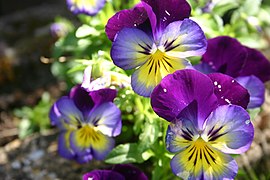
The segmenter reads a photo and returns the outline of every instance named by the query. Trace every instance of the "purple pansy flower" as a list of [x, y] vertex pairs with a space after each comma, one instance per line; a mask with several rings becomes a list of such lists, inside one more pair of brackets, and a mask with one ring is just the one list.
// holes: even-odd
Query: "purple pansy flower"
[[66, 0], [67, 4], [70, 11], [77, 15], [78, 14], [84, 14], [92, 16], [96, 15], [104, 6], [106, 2], [106, 0]]
[[112, 170], [94, 170], [83, 175], [83, 180], [90, 180], [88, 179], [95, 180], [102, 180], [100, 179], [107, 180], [148, 180], [147, 176], [139, 169], [136, 167], [132, 165], [128, 164], [118, 164], [120, 165], [115, 165]]
[[[174, 174], [185, 179], [233, 179], [237, 173], [238, 167], [236, 161], [228, 154], [239, 154], [244, 152], [249, 149], [254, 135], [254, 129], [252, 124], [249, 119], [250, 117], [243, 107], [229, 103], [226, 105], [220, 105], [220, 94], [216, 94], [219, 88], [214, 87], [218, 84], [213, 83], [213, 79], [225, 82], [221, 92], [226, 89], [237, 87], [236, 82], [230, 83], [222, 78], [223, 74], [212, 74], [211, 77], [194, 70], [187, 69], [178, 71], [165, 77], [157, 87], [153, 91], [151, 95], [151, 103], [155, 112], [160, 116], [171, 122], [168, 128], [166, 138], [166, 145], [169, 152], [176, 153], [171, 162], [171, 167]], [[236, 100], [241, 93], [237, 95], [233, 95]], [[227, 96], [232, 96], [227, 90]]]
[[101, 89], [96, 91], [88, 92], [78, 84], [77, 86], [73, 87], [68, 96], [61, 97], [52, 107], [50, 113], [51, 124], [57, 126], [60, 130], [60, 134], [58, 144], [58, 153], [65, 158], [78, 160], [76, 162], [83, 163], [87, 162], [94, 158], [98, 160], [103, 160], [112, 149], [114, 146], [114, 139], [111, 138], [120, 134], [122, 125], [121, 118], [121, 112], [112, 101], [116, 96], [116, 91], [111, 89]]
[[205, 52], [207, 42], [204, 34], [200, 27], [193, 21], [188, 19], [191, 9], [189, 4], [184, 0], [142, 0], [141, 3], [137, 4], [133, 9], [123, 10], [115, 14], [108, 22], [106, 28], [106, 32], [109, 39], [113, 41], [111, 52], [111, 56], [114, 63], [119, 67], [125, 70], [132, 69], [136, 69], [131, 78], [131, 84], [134, 91], [140, 95], [149, 97], [153, 89], [161, 80], [165, 76], [179, 69], [183, 69], [190, 64], [186, 57], [201, 55]]
[[256, 50], [242, 45], [236, 39], [229, 37], [225, 36], [221, 36], [216, 38], [210, 39], [208, 41], [208, 45], [207, 49], [205, 53], [202, 57], [202, 61], [199, 65], [195, 65], [194, 68], [206, 74], [216, 72], [224, 73], [234, 78], [243, 86], [249, 90], [250, 96], [250, 102], [248, 108], [260, 107], [264, 101], [264, 86], [263, 82], [270, 80], [270, 63], [263, 54]]

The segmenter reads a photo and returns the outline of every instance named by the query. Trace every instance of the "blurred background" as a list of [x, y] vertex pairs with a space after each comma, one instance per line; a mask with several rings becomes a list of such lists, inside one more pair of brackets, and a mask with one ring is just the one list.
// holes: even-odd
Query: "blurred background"
[[[89, 164], [81, 165], [60, 157], [57, 153], [57, 130], [50, 126], [48, 115], [51, 105], [61, 96], [66, 94], [73, 85], [81, 82], [83, 69], [87, 66], [86, 60], [100, 58], [110, 60], [109, 53], [111, 43], [106, 37], [104, 30], [108, 18], [121, 9], [130, 8], [139, 1], [135, 0], [127, 1], [128, 0], [109, 1], [104, 8], [96, 17], [76, 16], [68, 10], [65, 0], [0, 0], [0, 7], [0, 177], [5, 180], [18, 179], [80, 179], [82, 174], [98, 167], [106, 167], [110, 165], [97, 161], [93, 161]], [[270, 60], [270, 0], [204, 0], [200, 1], [189, 0], [192, 7], [192, 18], [201, 25], [208, 38], [224, 35], [228, 35], [236, 38], [242, 43], [250, 47], [258, 49]], [[270, 180], [270, 84], [266, 83], [265, 104], [259, 109], [255, 109], [252, 113], [252, 120], [256, 128], [254, 141], [250, 150], [244, 154], [236, 157], [240, 168], [238, 179]], [[140, 121], [139, 125], [134, 122], [138, 115], [139, 111], [135, 100], [129, 100], [130, 104], [123, 109], [124, 113], [125, 127], [126, 132], [133, 128], [134, 132], [128, 135], [133, 140], [132, 136], [138, 136], [143, 132], [139, 130], [144, 121]], [[148, 176], [152, 177], [153, 168], [151, 158], [137, 164]], [[60, 30], [51, 30], [54, 24], [60, 25]], [[102, 69], [98, 69], [95, 75], [98, 77]], [[125, 141], [119, 137], [119, 142]], [[169, 174], [172, 178], [177, 179]], [[162, 135], [158, 138], [162, 139]]]

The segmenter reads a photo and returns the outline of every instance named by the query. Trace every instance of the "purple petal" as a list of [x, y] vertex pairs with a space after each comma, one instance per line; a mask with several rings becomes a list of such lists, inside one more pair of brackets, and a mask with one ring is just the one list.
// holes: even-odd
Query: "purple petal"
[[104, 88], [106, 89], [102, 89], [90, 92], [90, 94], [95, 104], [95, 106], [97, 106], [103, 103], [109, 102], [113, 102], [113, 101], [117, 94], [117, 91], [114, 89]]
[[83, 175], [83, 180], [125, 180], [125, 177], [118, 173], [111, 170], [94, 170], [92, 171], [87, 173]]
[[130, 164], [117, 164], [119, 165], [115, 165], [112, 170], [119, 173], [125, 177], [125, 179], [132, 180], [148, 180], [147, 176], [138, 168]]
[[145, 63], [148, 59], [153, 45], [153, 41], [151, 37], [150, 37], [142, 31], [138, 29], [134, 28], [125, 28], [121, 30], [113, 43], [111, 50], [111, 56], [114, 63], [115, 64], [121, 68], [125, 69], [132, 69], [137, 67]]
[[75, 86], [71, 89], [69, 96], [74, 102], [77, 108], [83, 113], [84, 117], [89, 113], [94, 106], [96, 104], [93, 101], [93, 100], [89, 94], [90, 93], [85, 90], [87, 89], [85, 89], [79, 85]]
[[211, 67], [208, 63], [202, 62], [198, 64], [193, 66], [193, 68], [205, 74], [208, 74], [216, 72], [215, 71], [215, 70], [211, 68]]
[[247, 90], [242, 86], [234, 79], [224, 74], [218, 73], [211, 73], [213, 74], [208, 74], [208, 75], [211, 79], [213, 82], [214, 87], [215, 85], [215, 89], [214, 91], [217, 97], [218, 97], [218, 101], [220, 105], [231, 104], [233, 104], [241, 106], [246, 109], [248, 105], [250, 96]]
[[120, 134], [121, 132], [122, 125], [121, 116], [121, 112], [119, 108], [117, 106], [110, 102], [106, 102], [108, 103], [104, 103], [94, 109], [93, 110], [89, 115], [89, 123], [95, 126], [96, 130], [98, 130], [102, 133], [108, 136], [116, 136]]
[[230, 76], [235, 77], [239, 76], [241, 70], [246, 61], [247, 57], [247, 52], [246, 48], [239, 43], [236, 39], [226, 36], [222, 36], [211, 39], [208, 40], [208, 45], [207, 49], [205, 53], [202, 57], [202, 62], [208, 63], [216, 72], [218, 72], [229, 75]]
[[255, 76], [251, 75], [253, 76], [244, 76], [238, 77], [237, 76], [236, 81], [240, 84], [245, 88], [247, 89], [250, 95], [250, 100], [248, 105], [247, 108], [254, 108], [259, 107], [263, 104], [265, 96], [265, 87], [263, 83], [260, 79]]
[[70, 146], [69, 140], [70, 136], [70, 135], [72, 131], [63, 131], [65, 132], [61, 132], [58, 137], [58, 153], [63, 157], [68, 159], [72, 159], [76, 156], [75, 155]]
[[49, 115], [50, 120], [51, 124], [51, 125], [56, 126], [61, 130], [65, 130], [66, 129], [64, 123], [64, 119], [61, 115], [61, 114], [58, 109], [56, 104], [53, 104], [53, 105], [50, 110]]
[[90, 162], [93, 158], [93, 155], [89, 152], [83, 155], [76, 155], [74, 159], [75, 160], [79, 163], [82, 164]]
[[142, 1], [142, 4], [147, 13], [147, 17], [148, 16], [151, 27], [152, 32], [153, 36], [153, 37], [155, 40], [159, 39], [159, 37], [160, 33], [158, 33], [156, 28], [157, 24], [157, 18], [154, 12], [153, 11], [152, 7], [148, 4]]
[[254, 133], [254, 129], [252, 124], [249, 119], [250, 119], [248, 112], [240, 106], [230, 105], [219, 106], [206, 120], [204, 126], [205, 128], [202, 137], [209, 140], [207, 141], [214, 147], [225, 153], [234, 154], [239, 154], [244, 152], [249, 149], [253, 139]]
[[[206, 148], [202, 149], [198, 149], [194, 148], [193, 152], [197, 152], [192, 154], [192, 149], [188, 148], [173, 157], [170, 164], [172, 170], [174, 174], [185, 179], [193, 180], [204, 179], [234, 179], [237, 173], [238, 167], [236, 161], [232, 157], [217, 150], [211, 147], [207, 146], [207, 149], [211, 149], [209, 151], [205, 150]], [[212, 157], [216, 160], [213, 161]], [[209, 154], [209, 153], [211, 153], [211, 158]], [[197, 158], [201, 156], [203, 158]], [[190, 146], [193, 147], [195, 146]]]
[[[54, 121], [56, 125], [59, 125], [61, 123], [63, 123], [69, 125], [71, 124], [76, 126], [77, 125], [84, 121], [83, 115], [80, 110], [79, 110], [71, 99], [66, 96], [63, 96], [55, 103], [53, 108], [52, 111], [56, 112], [53, 114], [57, 115], [57, 118], [58, 119], [53, 119], [53, 123]], [[56, 116], [51, 116], [55, 118]], [[56, 122], [57, 121], [59, 122]]]
[[161, 82], [154, 90], [151, 96], [151, 103], [154, 111], [160, 116], [169, 121], [176, 119], [182, 110], [186, 107], [193, 101], [197, 101], [198, 105], [198, 118], [194, 125], [199, 129], [201, 129], [203, 123], [213, 109], [215, 109], [217, 105], [217, 99], [214, 93], [214, 87], [210, 78], [203, 74], [197, 71], [189, 69], [184, 70], [180, 70], [176, 72], [165, 77]]
[[[151, 9], [146, 7], [144, 4], [145, 9], [146, 8], [152, 27], [152, 29], [156, 29], [156, 33], [154, 30], [153, 33], [156, 34], [161, 34], [168, 24], [169, 24], [176, 21], [182, 20], [189, 17], [190, 16], [191, 8], [187, 1], [183, 0], [166, 0], [168, 1], [160, 0], [141, 0], [144, 2], [148, 4], [151, 8]], [[154, 14], [156, 16], [150, 15], [154, 13]]]
[[114, 139], [103, 134], [100, 131], [96, 131], [93, 127], [86, 125], [71, 133], [70, 138], [70, 146], [73, 151], [79, 156], [85, 156], [90, 154], [91, 153], [94, 158], [98, 160], [101, 160], [105, 159], [108, 154], [113, 148], [115, 143], [114, 144]]
[[159, 46], [163, 46], [167, 55], [173, 57], [177, 57], [184, 58], [186, 57], [202, 55], [206, 50], [207, 45], [207, 41], [205, 36], [201, 28], [193, 21], [189, 19], [185, 19], [182, 21], [178, 21], [170, 23], [166, 28], [163, 33], [160, 41]]
[[69, 9], [69, 10], [75, 14], [84, 14], [92, 16], [96, 15], [104, 6], [106, 2], [106, 0], [93, 0], [89, 1], [81, 0], [67, 0], [67, 5]]
[[246, 47], [248, 54], [247, 60], [240, 74], [240, 76], [246, 76], [253, 75], [257, 77], [263, 82], [269, 81], [270, 79], [270, 61], [260, 52], [258, 50]]
[[134, 8], [117, 12], [114, 16], [109, 19], [105, 30], [108, 37], [111, 41], [114, 41], [116, 34], [121, 30], [126, 27], [127, 28], [135, 27], [140, 25], [146, 21], [148, 17], [147, 18], [147, 14], [142, 4], [139, 4], [134, 7]]

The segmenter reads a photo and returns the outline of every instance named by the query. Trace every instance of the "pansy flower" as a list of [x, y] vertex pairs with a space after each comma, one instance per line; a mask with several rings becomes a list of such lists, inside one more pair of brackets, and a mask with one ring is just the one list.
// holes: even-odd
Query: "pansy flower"
[[165, 76], [179, 69], [183, 69], [190, 64], [186, 57], [201, 55], [205, 52], [207, 42], [204, 34], [200, 27], [193, 21], [188, 19], [191, 9], [189, 4], [184, 0], [142, 0], [141, 3], [137, 4], [133, 9], [123, 10], [117, 13], [111, 18], [109, 20], [106, 26], [106, 32], [109, 39], [113, 41], [111, 52], [111, 56], [114, 63], [119, 67], [125, 70], [135, 69], [135, 71], [132, 75], [131, 80], [131, 84], [134, 91], [140, 95], [149, 97], [153, 89], [161, 80]]
[[234, 78], [243, 86], [248, 89], [251, 96], [250, 101], [248, 108], [260, 107], [264, 101], [264, 92], [265, 88], [263, 83], [270, 80], [270, 63], [262, 53], [257, 50], [244, 46], [239, 42], [235, 39], [227, 36], [221, 36], [208, 40], [208, 45], [207, 49], [205, 53], [202, 57], [201, 62], [199, 65], [194, 66], [194, 68], [204, 73], [209, 73], [218, 72], [226, 74]]
[[75, 14], [84, 14], [92, 16], [96, 15], [104, 6], [106, 2], [106, 0], [67, 0], [67, 5], [70, 11]]
[[[154, 110], [157, 114], [170, 122], [167, 132], [166, 139], [166, 146], [169, 151], [176, 154], [171, 161], [171, 167], [174, 174], [185, 179], [195, 180], [196, 179], [234, 179], [237, 173], [238, 169], [237, 163], [229, 154], [239, 154], [248, 150], [252, 142], [254, 134], [254, 129], [247, 111], [242, 107], [234, 104], [220, 105], [219, 98], [215, 93], [215, 85], [210, 77], [195, 70], [187, 69], [178, 71], [165, 77], [157, 87], [153, 91], [151, 95], [151, 103]], [[231, 86], [236, 86], [232, 82]]]
[[107, 180], [148, 180], [147, 176], [138, 168], [132, 165], [128, 164], [118, 164], [113, 167], [112, 170], [94, 170], [83, 175], [83, 180], [87, 180], [91, 179], [92, 180], [102, 180], [100, 179]]
[[75, 159], [77, 162], [82, 163], [88, 162], [94, 158], [98, 160], [103, 160], [112, 149], [114, 146], [114, 139], [111, 138], [120, 134], [122, 125], [121, 120], [121, 112], [113, 102], [113, 100], [116, 96], [116, 91], [111, 89], [101, 89], [96, 91], [88, 92], [78, 84], [77, 86], [73, 87], [68, 96], [61, 97], [51, 108], [50, 113], [51, 124], [56, 126], [60, 129], [60, 133], [58, 143], [58, 151], [61, 156], [70, 159]]

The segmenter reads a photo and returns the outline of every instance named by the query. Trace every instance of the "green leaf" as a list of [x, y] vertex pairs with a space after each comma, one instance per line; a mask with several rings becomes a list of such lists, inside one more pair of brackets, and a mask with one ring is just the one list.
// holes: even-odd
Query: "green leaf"
[[92, 36], [98, 36], [100, 35], [100, 31], [99, 33], [95, 28], [84, 24], [85, 25], [83, 25], [77, 29], [77, 30], [75, 34], [77, 38], [83, 38], [91, 35]]
[[259, 108], [249, 109], [247, 110], [250, 116], [250, 119], [253, 120], [257, 117], [261, 110], [260, 106]]
[[140, 134], [139, 139], [139, 148], [143, 151], [151, 147], [152, 143], [153, 145], [156, 140], [157, 140], [159, 132], [160, 132], [159, 121], [158, 119], [157, 119], [152, 122], [154, 123], [149, 123], [147, 120], [143, 127], [143, 132]]
[[228, 11], [235, 8], [239, 7], [239, 3], [236, 2], [238, 1], [232, 0], [221, 0], [223, 1], [218, 1], [215, 5], [213, 9], [214, 14], [221, 16], [222, 16]]
[[121, 144], [114, 148], [107, 157], [105, 161], [106, 163], [113, 164], [131, 163], [140, 163], [144, 162], [143, 153], [138, 151], [138, 145], [135, 143], [130, 143], [126, 144]]

